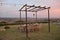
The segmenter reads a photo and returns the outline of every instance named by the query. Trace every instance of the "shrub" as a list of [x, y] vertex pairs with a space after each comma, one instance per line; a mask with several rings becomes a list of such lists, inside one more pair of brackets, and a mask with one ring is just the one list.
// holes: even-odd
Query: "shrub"
[[5, 25], [4, 29], [10, 29], [10, 27], [6, 26]]

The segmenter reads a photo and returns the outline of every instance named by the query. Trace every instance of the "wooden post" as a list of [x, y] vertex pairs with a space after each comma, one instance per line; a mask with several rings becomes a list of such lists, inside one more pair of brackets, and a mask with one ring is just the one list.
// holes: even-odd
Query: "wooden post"
[[20, 11], [20, 23], [21, 21], [21, 9]]
[[27, 20], [27, 3], [25, 7], [26, 19], [26, 40], [28, 40], [28, 31]]
[[49, 11], [50, 7], [48, 7], [48, 30], [50, 33], [50, 16]]
[[20, 27], [18, 27], [18, 29], [21, 33], [21, 28], [20, 30], [21, 24], [21, 10], [19, 10], [20, 12], [20, 16], [19, 14], [20, 17], [20, 21], [19, 19], [20, 23]]
[[36, 13], [36, 24], [37, 22], [37, 11]]

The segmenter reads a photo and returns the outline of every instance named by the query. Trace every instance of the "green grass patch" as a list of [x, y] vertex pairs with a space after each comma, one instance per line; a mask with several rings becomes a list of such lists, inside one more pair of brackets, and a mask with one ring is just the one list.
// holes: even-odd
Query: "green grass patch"
[[[46, 24], [42, 24], [42, 26], [39, 32], [33, 32], [29, 33], [29, 40], [60, 40], [60, 25], [58, 24], [51, 24], [51, 28], [50, 26], [51, 30], [51, 32], [49, 34], [48, 29], [48, 25]], [[0, 39], [5, 40], [26, 40], [26, 36], [25, 33], [23, 33], [19, 32], [18, 28], [16, 27], [10, 27], [12, 28], [8, 29], [5, 31], [0, 32]]]

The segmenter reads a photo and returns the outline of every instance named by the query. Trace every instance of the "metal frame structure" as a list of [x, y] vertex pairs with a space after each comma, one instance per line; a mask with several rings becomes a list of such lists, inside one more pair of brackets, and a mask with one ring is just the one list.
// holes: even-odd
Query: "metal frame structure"
[[48, 9], [48, 30], [50, 33], [50, 16], [49, 11], [50, 7], [45, 8], [47, 7], [45, 5], [44, 7], [32, 5], [32, 6], [26, 4], [19, 10], [20, 12], [20, 22], [21, 20], [21, 11], [25, 11], [26, 15], [25, 14], [26, 18], [26, 38], [28, 38], [28, 34], [27, 23], [27, 12], [36, 12], [36, 22], [37, 20], [37, 12], [40, 11], [47, 9]]

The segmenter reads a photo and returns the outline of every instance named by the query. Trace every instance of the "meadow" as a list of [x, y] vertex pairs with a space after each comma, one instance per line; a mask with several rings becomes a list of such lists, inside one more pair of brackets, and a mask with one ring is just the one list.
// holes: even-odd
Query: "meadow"
[[[50, 32], [48, 32], [48, 24], [46, 23], [41, 24], [43, 23], [39, 24], [41, 25], [40, 31], [36, 32], [29, 32], [29, 39], [27, 40], [60, 40], [60, 24], [57, 24], [51, 23]], [[18, 27], [20, 25], [7, 25], [11, 28], [9, 29], [4, 30], [6, 31], [0, 31], [0, 40], [26, 40], [26, 33], [24, 32], [19, 32]], [[0, 29], [3, 29], [4, 27], [5, 26], [1, 26]]]

